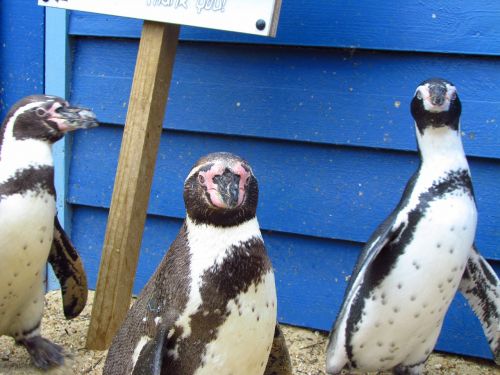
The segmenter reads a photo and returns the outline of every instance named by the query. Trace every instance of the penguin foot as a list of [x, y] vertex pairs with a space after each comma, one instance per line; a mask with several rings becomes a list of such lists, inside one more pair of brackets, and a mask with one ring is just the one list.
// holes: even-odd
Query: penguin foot
[[41, 369], [46, 370], [53, 367], [57, 367], [63, 365], [65, 360], [65, 356], [64, 349], [60, 346], [40, 336], [35, 336], [28, 339], [20, 339], [17, 343], [24, 346], [27, 350], [35, 366]]
[[400, 365], [394, 368], [393, 370], [393, 374], [396, 375], [419, 375], [423, 374], [424, 367], [424, 363], [419, 363], [421, 364], [411, 365]]
[[264, 375], [292, 375], [293, 372], [290, 358], [285, 339], [283, 334], [278, 323], [275, 325], [275, 330], [273, 342]]

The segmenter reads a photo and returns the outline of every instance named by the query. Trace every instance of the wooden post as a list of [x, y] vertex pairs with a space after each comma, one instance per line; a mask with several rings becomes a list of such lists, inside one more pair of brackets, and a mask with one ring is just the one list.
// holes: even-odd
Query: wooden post
[[125, 126], [107, 226], [94, 302], [87, 340], [87, 348], [97, 350], [107, 349], [128, 312], [144, 227], [152, 181], [174, 62], [180, 26], [176, 25], [145, 21], [143, 26]]

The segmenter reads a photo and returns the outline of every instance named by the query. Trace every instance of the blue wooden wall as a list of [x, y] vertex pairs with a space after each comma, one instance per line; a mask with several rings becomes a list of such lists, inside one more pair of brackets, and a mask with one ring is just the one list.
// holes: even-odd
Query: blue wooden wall
[[[418, 164], [409, 102], [418, 82], [433, 76], [442, 76], [457, 84], [463, 105], [463, 142], [470, 161], [480, 217], [477, 238], [478, 247], [500, 274], [500, 213], [498, 209], [500, 172], [500, 67], [500, 3], [496, 0], [423, 2], [419, 0], [379, 2], [367, 1], [349, 2], [285, 0], [283, 4], [277, 39], [272, 39], [186, 27], [182, 29], [150, 203], [147, 222], [134, 292], [139, 292], [163, 256], [185, 216], [182, 199], [183, 181], [193, 163], [202, 155], [215, 151], [230, 151], [245, 157], [253, 166], [261, 187], [258, 216], [277, 276], [280, 321], [328, 331], [336, 315], [351, 271], [363, 243], [381, 220], [386, 217], [398, 201], [407, 180]], [[71, 11], [69, 29], [72, 56], [71, 101], [93, 107], [103, 126], [74, 134], [67, 198], [72, 208], [72, 236], [84, 259], [91, 287], [95, 287], [103, 239], [142, 22]], [[480, 327], [462, 297], [458, 296], [449, 312], [437, 348], [445, 351], [490, 358], [489, 349]]]

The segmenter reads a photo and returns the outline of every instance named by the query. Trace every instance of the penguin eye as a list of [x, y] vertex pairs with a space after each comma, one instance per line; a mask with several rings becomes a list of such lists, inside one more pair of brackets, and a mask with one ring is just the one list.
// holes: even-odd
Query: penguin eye
[[203, 184], [205, 183], [205, 179], [204, 176], [203, 176], [200, 174], [198, 174], [198, 179], [199, 183]]
[[245, 181], [245, 184], [243, 185], [248, 186], [249, 185], [251, 177], [249, 176], [248, 176]]
[[419, 89], [416, 93], [416, 95], [417, 99], [422, 100], [423, 98], [422, 94], [420, 90]]
[[452, 92], [450, 96], [450, 101], [452, 101], [456, 100], [457, 96], [456, 92]]
[[42, 118], [46, 118], [48, 115], [48, 111], [41, 107], [39, 107], [35, 109], [35, 113], [38, 117]]

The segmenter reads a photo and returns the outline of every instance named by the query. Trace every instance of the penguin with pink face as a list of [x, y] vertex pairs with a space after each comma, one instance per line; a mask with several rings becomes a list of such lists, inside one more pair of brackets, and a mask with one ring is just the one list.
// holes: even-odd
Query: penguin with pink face
[[143, 289], [114, 340], [109, 351], [103, 373], [107, 375], [140, 374], [193, 374], [292, 375], [290, 360], [283, 336], [276, 321], [277, 305], [274, 272], [263, 241], [256, 215], [258, 196], [258, 183], [249, 164], [238, 156], [228, 153], [213, 153], [202, 158], [195, 164], [184, 183], [184, 198], [186, 209], [186, 218], [176, 238], [154, 274]]

